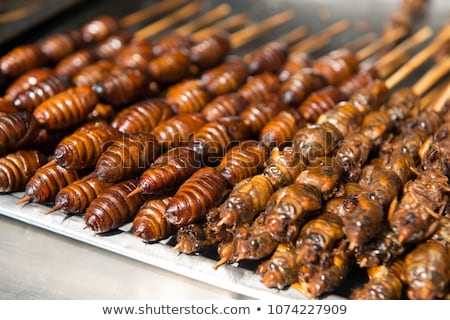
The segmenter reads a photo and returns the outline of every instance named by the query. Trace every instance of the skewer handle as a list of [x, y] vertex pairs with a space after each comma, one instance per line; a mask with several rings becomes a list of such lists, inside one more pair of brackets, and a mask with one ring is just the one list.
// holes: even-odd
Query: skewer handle
[[169, 0], [167, 1], [162, 1], [156, 4], [133, 13], [126, 16], [121, 19], [120, 23], [122, 27], [128, 27], [139, 23], [145, 20], [150, 19], [179, 6], [186, 2], [188, 0]]

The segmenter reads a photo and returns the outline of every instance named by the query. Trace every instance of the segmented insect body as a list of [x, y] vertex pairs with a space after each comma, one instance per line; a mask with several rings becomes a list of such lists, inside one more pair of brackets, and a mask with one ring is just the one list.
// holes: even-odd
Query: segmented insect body
[[167, 238], [175, 231], [175, 227], [170, 223], [167, 220], [165, 216], [165, 211], [170, 200], [169, 196], [161, 199], [155, 199], [147, 200], [140, 208], [133, 221], [133, 233], [144, 241], [147, 242], [162, 240]]
[[3, 114], [9, 114], [19, 112], [19, 110], [15, 107], [11, 101], [6, 98], [0, 97], [0, 116]]
[[5, 97], [12, 101], [21, 92], [35, 85], [39, 82], [47, 78], [53, 74], [53, 70], [49, 68], [39, 68], [37, 69], [33, 69], [25, 73], [19, 77], [12, 83], [8, 87], [5, 92]]
[[85, 86], [90, 87], [96, 83], [104, 80], [110, 73], [114, 69], [114, 65], [110, 61], [106, 60], [100, 60], [85, 67], [79, 72], [73, 76], [73, 82], [78, 86]]
[[229, 93], [233, 92], [240, 88], [242, 84], [246, 81], [247, 77], [247, 71], [246, 66], [241, 59], [237, 58], [238, 59], [231, 59], [225, 62], [219, 66], [209, 70], [205, 71], [202, 75], [201, 80], [205, 85], [208, 91], [214, 96], [218, 96]]
[[17, 47], [12, 50], [0, 58], [0, 68], [1, 74], [9, 78], [14, 79], [22, 75], [26, 72], [35, 68], [39, 68], [45, 66], [48, 61], [45, 55], [42, 51], [39, 45], [34, 44], [30, 44]]
[[25, 186], [30, 177], [34, 174], [36, 170], [47, 162], [47, 158], [41, 151], [33, 150], [20, 150], [15, 153], [0, 158], [0, 192], [12, 192], [21, 191]]
[[366, 161], [368, 159], [372, 144], [369, 138], [364, 135], [360, 133], [357, 133], [352, 135], [348, 138], [341, 141], [336, 151], [336, 160], [343, 169], [344, 174], [347, 181], [357, 181], [361, 175], [363, 165]]
[[106, 38], [110, 35], [115, 33], [120, 30], [120, 22], [117, 18], [110, 16], [103, 15], [99, 16], [83, 25], [81, 28], [81, 33], [83, 41], [88, 44], [99, 42]]
[[187, 254], [190, 254], [201, 251], [212, 243], [208, 237], [206, 229], [206, 225], [203, 221], [202, 223], [193, 223], [179, 227], [177, 231], [176, 236], [177, 243], [175, 249], [179, 252]]
[[112, 70], [110, 76], [92, 86], [92, 90], [96, 93], [100, 101], [114, 105], [124, 105], [136, 101], [145, 97], [148, 93], [149, 77], [145, 74], [137, 69], [129, 68], [121, 70]]
[[146, 131], [150, 131], [154, 128], [161, 122], [166, 120], [173, 116], [173, 112], [169, 104], [165, 100], [159, 99], [149, 99], [138, 102], [129, 107], [124, 109], [117, 114], [111, 124], [111, 126], [124, 133], [130, 133]]
[[189, 58], [191, 62], [197, 66], [202, 69], [206, 69], [217, 65], [222, 62], [225, 57], [231, 49], [230, 36], [225, 32], [217, 32], [204, 39], [199, 42], [192, 45], [189, 51]]
[[201, 113], [205, 118], [209, 122], [215, 121], [220, 118], [230, 116], [236, 116], [240, 114], [246, 105], [245, 101], [239, 97], [239, 95], [235, 93], [231, 93], [216, 97], [205, 106], [201, 111]]
[[339, 89], [344, 95], [347, 100], [354, 94], [360, 90], [364, 88], [372, 85], [375, 80], [378, 76], [375, 68], [370, 68], [372, 69], [365, 70], [354, 75], [349, 78], [339, 85]]
[[171, 148], [188, 144], [191, 137], [197, 130], [205, 125], [205, 119], [201, 114], [197, 113], [189, 113], [187, 114], [176, 115], [169, 119], [159, 123], [151, 132], [153, 134], [157, 137], [159, 143], [166, 150]]
[[0, 116], [0, 154], [5, 154], [7, 151], [12, 150], [21, 149], [21, 147], [25, 146], [32, 141], [39, 130], [39, 126], [37, 121], [30, 113], [22, 111], [17, 113], [5, 114]]
[[360, 133], [371, 141], [371, 148], [375, 149], [380, 146], [385, 139], [387, 134], [393, 129], [394, 123], [391, 119], [388, 114], [382, 111], [374, 111], [365, 116], [361, 125]]
[[189, 146], [195, 150], [200, 156], [201, 154], [204, 163], [210, 166], [218, 165], [227, 150], [237, 143], [249, 139], [250, 135], [247, 125], [238, 117], [225, 117], [213, 122], [205, 124], [199, 131], [194, 134], [189, 143]]
[[86, 210], [84, 218], [87, 227], [97, 233], [104, 233], [115, 229], [133, 220], [139, 209], [145, 201], [141, 194], [135, 194], [129, 197], [129, 193], [137, 187], [138, 183], [138, 179], [130, 179], [112, 186], [104, 191], [95, 199], [94, 199]]
[[87, 119], [88, 122], [97, 121], [103, 121], [108, 122], [108, 123], [112, 121], [116, 114], [114, 107], [112, 105], [100, 103], [97, 103], [94, 109], [88, 114]]
[[269, 157], [270, 152], [268, 146], [264, 143], [253, 140], [247, 140], [234, 147], [227, 152], [218, 166], [217, 169], [231, 186], [244, 179], [253, 176], [263, 169], [264, 164]]
[[176, 225], [185, 225], [202, 219], [210, 209], [217, 205], [223, 199], [227, 186], [227, 182], [216, 169], [209, 167], [205, 167], [197, 171], [187, 180], [180, 187], [169, 203], [166, 212], [168, 221]]
[[162, 193], [169, 193], [175, 190], [196, 171], [201, 167], [201, 162], [197, 153], [193, 149], [186, 147], [180, 147], [176, 148], [172, 148], [164, 154], [157, 158], [150, 168], [145, 171], [141, 176], [139, 182], [139, 187], [144, 194], [155, 195]]
[[55, 73], [58, 75], [63, 75], [67, 76], [71, 78], [81, 71], [82, 69], [95, 62], [96, 58], [95, 53], [91, 50], [86, 48], [77, 51], [67, 56], [61, 60], [59, 62], [55, 67]]
[[101, 181], [112, 183], [136, 176], [142, 173], [154, 160], [159, 154], [160, 150], [159, 145], [156, 139], [152, 134], [144, 132], [138, 132], [140, 133], [125, 134], [120, 138], [113, 141], [98, 158], [95, 169], [96, 174]]
[[70, 87], [72, 83], [71, 79], [65, 76], [50, 76], [45, 79], [38, 82], [38, 83], [19, 93], [18, 93], [13, 101], [14, 106], [20, 110], [31, 112], [39, 105], [48, 99], [65, 90]]
[[78, 129], [72, 134], [64, 138], [57, 146], [53, 154], [54, 158], [59, 165], [67, 169], [83, 169], [93, 167], [102, 153], [108, 146], [111, 143], [120, 136], [118, 132], [107, 124], [103, 122], [93, 122], [85, 125]]
[[169, 84], [173, 84], [178, 82], [188, 77], [191, 73], [191, 65], [188, 54], [184, 49], [179, 51], [174, 51], [169, 54], [158, 57], [151, 60], [148, 64], [148, 71], [150, 75], [152, 80], [158, 83]]
[[325, 56], [315, 60], [313, 64], [313, 68], [320, 74], [324, 76], [328, 84], [332, 85], [336, 85], [340, 84], [358, 71], [359, 66], [359, 62], [355, 55], [351, 51], [347, 49], [340, 49], [332, 52]]
[[133, 37], [133, 34], [125, 31], [119, 31], [109, 36], [105, 39], [96, 44], [94, 51], [96, 56], [100, 59], [104, 59], [108, 60], [112, 59], [128, 44], [129, 44]]
[[166, 98], [167, 103], [169, 103], [175, 112], [176, 114], [180, 114], [196, 112], [200, 112], [210, 99], [210, 95], [200, 80], [187, 80], [180, 83], [170, 87], [167, 91]]
[[284, 102], [294, 107], [296, 107], [311, 93], [321, 88], [326, 86], [326, 81], [324, 77], [311, 68], [303, 68], [300, 72], [293, 74], [290, 78], [283, 82], [280, 88], [280, 94]]
[[63, 33], [59, 33], [49, 36], [42, 40], [39, 44], [41, 50], [48, 59], [50, 63], [55, 63], [73, 52], [79, 48], [83, 46], [83, 42], [82, 37], [80, 32], [76, 30], [73, 30], [68, 32]]
[[439, 242], [432, 240], [420, 244], [411, 252], [406, 257], [403, 272], [403, 278], [408, 287], [407, 294], [410, 299], [428, 299], [443, 298], [447, 291], [449, 279], [448, 271], [450, 267], [450, 260], [447, 248]]
[[55, 198], [55, 204], [49, 213], [58, 210], [62, 210], [69, 214], [80, 214], [84, 213], [91, 203], [103, 192], [107, 189], [112, 186], [112, 184], [103, 182], [96, 178], [91, 178], [89, 179], [82, 179], [74, 182], [59, 190]]
[[295, 179], [300, 172], [304, 170], [305, 166], [304, 162], [299, 152], [295, 151], [292, 147], [286, 147], [281, 150], [276, 147], [271, 150], [271, 154], [270, 158], [265, 165], [263, 171], [264, 175], [268, 177], [275, 189], [277, 189], [293, 184]]
[[288, 46], [280, 42], [274, 41], [266, 44], [251, 53], [248, 60], [248, 72], [252, 75], [264, 72], [270, 72], [276, 74], [279, 70], [285, 63], [287, 59], [288, 55]]
[[417, 109], [420, 104], [420, 98], [415, 94], [411, 88], [404, 87], [394, 91], [390, 96], [386, 104], [386, 111], [394, 123], [394, 129], [398, 130], [401, 121], [407, 117], [413, 109]]
[[176, 32], [172, 32], [172, 33], [159, 39], [153, 43], [153, 55], [156, 57], [162, 56], [162, 55], [171, 53], [171, 52], [190, 48], [192, 44], [191, 37], [189, 34], [181, 34]]
[[128, 45], [123, 48], [114, 56], [114, 60], [115, 64], [122, 67], [131, 68], [136, 68], [142, 71], [142, 72], [146, 72], [148, 67], [149, 61], [153, 60], [153, 51], [152, 44], [147, 40], [132, 40]]
[[50, 130], [60, 130], [65, 129], [85, 121], [88, 115], [94, 108], [97, 103], [97, 95], [88, 87], [76, 87], [74, 88], [70, 88], [46, 100], [34, 109], [33, 114], [37, 121]]
[[376, 79], [371, 84], [356, 91], [349, 99], [349, 103], [359, 108], [362, 113], [366, 114], [370, 111], [378, 109], [381, 106], [387, 101], [388, 97], [389, 91], [384, 81]]
[[335, 126], [341, 133], [346, 138], [351, 132], [355, 132], [361, 123], [363, 119], [363, 114], [359, 108], [350, 103], [342, 102], [337, 105], [335, 109], [329, 111], [323, 114], [318, 118], [317, 123], [323, 123], [328, 122]]
[[276, 76], [267, 72], [265, 72], [258, 75], [254, 76], [248, 78], [246, 83], [242, 85], [238, 91], [238, 95], [248, 104], [252, 102], [257, 102], [265, 100], [268, 93], [278, 93], [280, 86], [280, 82]]
[[304, 126], [304, 123], [301, 118], [299, 113], [294, 109], [282, 110], [279, 114], [278, 114], [263, 127], [259, 135], [259, 139], [271, 145], [280, 146], [289, 145], [292, 141], [293, 136], [297, 132], [300, 127]]
[[328, 86], [314, 92], [306, 98], [306, 100], [297, 108], [303, 118], [308, 122], [316, 122], [320, 115], [334, 108], [338, 102], [343, 101], [345, 98], [339, 89], [339, 88], [332, 86]]
[[295, 74], [301, 71], [306, 68], [311, 68], [313, 64], [313, 59], [309, 55], [305, 54], [296, 54], [289, 57], [289, 58], [282, 67], [279, 73], [279, 78], [280, 82], [285, 82], [289, 79]]

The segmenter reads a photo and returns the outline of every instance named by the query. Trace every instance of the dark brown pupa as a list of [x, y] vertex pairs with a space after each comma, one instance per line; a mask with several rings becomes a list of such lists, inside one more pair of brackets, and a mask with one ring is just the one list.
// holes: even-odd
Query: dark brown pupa
[[58, 75], [64, 75], [69, 77], [73, 77], [82, 70], [82, 69], [95, 62], [96, 58], [95, 53], [91, 50], [87, 48], [76, 51], [71, 54], [60, 60], [58, 64], [55, 67], [55, 73]]
[[275, 74], [279, 71], [286, 61], [288, 57], [288, 46], [285, 44], [278, 41], [272, 41], [262, 46], [251, 53], [248, 59], [248, 71], [250, 75], [258, 74], [264, 72], [270, 72]]
[[49, 68], [37, 68], [29, 71], [25, 73], [19, 77], [13, 82], [9, 85], [5, 92], [5, 97], [13, 101], [17, 95], [21, 92], [35, 85], [42, 80], [47, 78], [52, 75], [54, 71]]
[[45, 66], [48, 61], [38, 44], [30, 44], [17, 47], [12, 50], [0, 58], [0, 68], [1, 74], [6, 76], [9, 78], [14, 79], [22, 75], [26, 72], [33, 69]]
[[81, 28], [81, 33], [83, 41], [88, 44], [94, 43], [103, 40], [112, 34], [120, 30], [120, 21], [116, 18], [111, 16], [103, 15], [97, 17], [90, 21], [84, 24]]
[[235, 116], [239, 115], [246, 106], [246, 102], [235, 93], [231, 93], [223, 95], [217, 97], [211, 101], [201, 110], [201, 114], [205, 117], [208, 122], [216, 121], [220, 118], [230, 116]]
[[280, 82], [276, 76], [268, 72], [264, 72], [255, 76], [249, 77], [246, 83], [244, 83], [238, 91], [238, 95], [247, 103], [263, 101], [266, 95], [272, 93], [278, 93], [280, 86]]
[[229, 34], [225, 32], [217, 32], [204, 39], [199, 42], [194, 44], [190, 49], [189, 56], [190, 61], [201, 69], [206, 69], [217, 65], [223, 61], [225, 57], [231, 49], [231, 46]]
[[188, 54], [185, 50], [178, 51], [172, 52], [166, 55], [161, 56], [151, 60], [148, 65], [148, 73], [150, 74], [151, 80], [158, 83], [169, 84], [173, 84], [182, 80], [187, 77], [191, 74], [191, 64], [189, 59]]
[[246, 66], [240, 58], [233, 58], [214, 68], [208, 70], [203, 73], [201, 79], [209, 93], [213, 96], [218, 96], [234, 92], [241, 87], [242, 84], [246, 81], [247, 77], [247, 71]]
[[167, 206], [170, 201], [170, 197], [164, 197], [166, 198], [148, 200], [142, 205], [133, 221], [133, 233], [144, 241], [149, 242], [165, 239], [171, 235], [175, 231], [175, 227], [166, 219], [165, 213]]
[[206, 89], [202, 82], [199, 80], [185, 80], [175, 85], [170, 87], [167, 91], [166, 98], [167, 103], [171, 105], [176, 114], [182, 114], [196, 112], [200, 112], [203, 107], [207, 104], [211, 97], [210, 93]]
[[19, 149], [32, 141], [39, 130], [39, 125], [35, 118], [28, 112], [21, 111], [15, 113], [0, 115], [0, 154], [3, 154], [11, 150]]

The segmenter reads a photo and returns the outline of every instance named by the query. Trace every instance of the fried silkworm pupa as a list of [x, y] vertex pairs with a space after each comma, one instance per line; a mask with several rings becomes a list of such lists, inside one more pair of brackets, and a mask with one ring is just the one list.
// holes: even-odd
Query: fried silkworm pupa
[[201, 79], [208, 91], [215, 97], [233, 92], [240, 88], [242, 84], [246, 81], [247, 77], [247, 73], [246, 66], [240, 58], [234, 58], [227, 61], [216, 67], [203, 72]]
[[370, 111], [375, 110], [382, 106], [388, 99], [389, 91], [384, 81], [378, 80], [380, 79], [375, 79], [372, 84], [366, 87], [362, 88], [358, 90], [351, 96], [349, 100], [349, 104], [351, 104], [358, 108], [362, 112], [360, 113], [366, 114]]
[[120, 136], [116, 130], [103, 122], [100, 121], [86, 124], [78, 129], [72, 134], [64, 138], [58, 145], [55, 150], [53, 155], [56, 162], [61, 166], [67, 169], [83, 169], [93, 167], [102, 153], [109, 145], [111, 143]]
[[169, 203], [166, 212], [167, 218], [170, 223], [177, 225], [186, 225], [193, 222], [198, 221], [205, 217], [206, 213], [223, 199], [227, 186], [227, 181], [222, 177], [221, 173], [214, 168], [206, 167], [198, 170], [187, 180], [180, 187]]
[[157, 57], [176, 51], [184, 49], [188, 49], [192, 46], [191, 35], [187, 34], [182, 34], [175, 32], [170, 33], [170, 34], [159, 39], [154, 42], [152, 47], [154, 56]]
[[412, 110], [417, 109], [420, 104], [420, 98], [415, 94], [411, 88], [404, 87], [394, 91], [390, 96], [386, 104], [385, 110], [395, 124], [395, 129], [398, 130], [401, 121], [405, 119], [409, 115]]
[[114, 185], [103, 192], [95, 199], [94, 199], [86, 210], [84, 220], [87, 227], [88, 227], [96, 233], [104, 233], [115, 229], [133, 220], [139, 209], [143, 204], [145, 200], [141, 194], [135, 194], [129, 197], [129, 193], [137, 187], [138, 183], [138, 179], [130, 179]]
[[176, 236], [177, 244], [173, 249], [181, 253], [187, 254], [191, 254], [202, 251], [206, 247], [211, 244], [208, 238], [207, 232], [205, 228], [205, 222], [201, 223], [193, 223], [179, 227], [177, 231]]
[[96, 61], [96, 57], [94, 52], [89, 49], [81, 49], [67, 56], [61, 60], [59, 62], [55, 67], [55, 74], [59, 75], [63, 75], [67, 76], [71, 78], [82, 70], [89, 65], [90, 65]]
[[25, 186], [30, 177], [34, 174], [36, 170], [47, 162], [47, 158], [41, 151], [33, 150], [20, 150], [15, 153], [0, 158], [0, 192], [12, 192], [21, 191]]
[[17, 95], [13, 101], [14, 106], [20, 110], [31, 112], [38, 106], [45, 101], [50, 98], [72, 86], [72, 82], [71, 79], [65, 76], [58, 76], [54, 75], [40, 81], [36, 84], [21, 92]]
[[14, 79], [22, 75], [26, 72], [30, 70], [44, 66], [48, 61], [45, 55], [39, 46], [35, 44], [30, 44], [17, 47], [12, 50], [0, 58], [0, 70], [1, 74], [11, 79]]
[[394, 123], [391, 119], [388, 114], [382, 111], [374, 111], [365, 116], [361, 125], [360, 133], [370, 140], [373, 148], [379, 147], [385, 139], [387, 134], [390, 132], [394, 125]]
[[51, 213], [58, 210], [62, 210], [69, 214], [83, 214], [92, 202], [95, 199], [108, 188], [113, 185], [110, 183], [103, 182], [96, 178], [91, 178], [86, 180], [84, 179], [78, 180], [59, 190], [55, 198], [55, 205], [47, 214]]
[[111, 16], [103, 15], [99, 16], [83, 25], [81, 28], [81, 33], [83, 41], [88, 44], [99, 42], [106, 38], [110, 35], [115, 33], [120, 30], [120, 21], [116, 18]]
[[279, 188], [293, 184], [295, 179], [300, 172], [304, 170], [305, 166], [304, 162], [299, 152], [295, 151], [292, 147], [286, 147], [281, 150], [276, 147], [271, 150], [270, 158], [267, 162], [264, 167], [264, 175], [268, 177], [275, 189], [279, 189]]
[[75, 75], [73, 77], [73, 82], [78, 86], [86, 86], [90, 87], [96, 83], [102, 81], [110, 74], [111, 70], [113, 70], [115, 66], [111, 62], [107, 60], [100, 60], [96, 62], [85, 67]]
[[449, 276], [450, 260], [448, 250], [444, 245], [437, 241], [431, 240], [420, 244], [411, 252], [405, 258], [402, 278], [408, 287], [407, 294], [410, 299], [418, 299], [427, 300], [439, 298], [443, 298], [446, 294], [449, 280]]
[[248, 59], [248, 71], [250, 75], [258, 74], [264, 72], [270, 72], [276, 74], [284, 64], [286, 62], [288, 55], [288, 46], [285, 44], [277, 41], [273, 41], [268, 43], [257, 49], [251, 53]]
[[367, 161], [371, 148], [372, 144], [369, 138], [364, 135], [360, 133], [357, 133], [352, 135], [348, 138], [341, 141], [336, 151], [336, 160], [343, 169], [343, 173], [347, 181], [355, 182], [360, 178], [363, 164]]
[[336, 85], [340, 84], [358, 71], [359, 66], [359, 62], [355, 55], [351, 51], [347, 49], [340, 49], [331, 52], [327, 55], [320, 58], [314, 61], [313, 65], [313, 69], [317, 71], [319, 74], [323, 75], [329, 85]]
[[225, 117], [213, 122], [207, 123], [198, 131], [193, 135], [188, 145], [190, 147], [195, 150], [198, 154], [202, 156], [204, 163], [209, 166], [214, 166], [220, 163], [221, 160], [226, 151], [238, 142], [246, 140], [250, 138], [250, 133], [246, 124], [238, 117]]
[[290, 56], [279, 72], [279, 78], [280, 82], [285, 82], [289, 79], [295, 74], [301, 71], [306, 68], [311, 68], [313, 64], [313, 59], [309, 55], [302, 53], [304, 54], [297, 54], [293, 56]]
[[141, 176], [139, 180], [139, 188], [133, 192], [140, 192], [151, 195], [156, 195], [165, 192], [171, 192], [176, 189], [197, 170], [201, 167], [201, 162], [197, 154], [193, 149], [186, 147], [181, 147], [177, 148], [172, 148], [164, 154], [157, 158], [150, 168], [145, 171]]
[[297, 108], [303, 118], [309, 123], [316, 122], [319, 116], [330, 110], [334, 109], [338, 102], [342, 101], [346, 98], [344, 96], [338, 88], [334, 86], [328, 86], [314, 92], [306, 98], [306, 100]]
[[102, 121], [111, 122], [115, 116], [116, 113], [114, 108], [112, 105], [100, 103], [97, 103], [95, 107], [88, 115], [87, 120], [88, 122], [97, 121]]
[[146, 168], [150, 167], [150, 165], [159, 154], [160, 150], [159, 145], [156, 139], [152, 134], [144, 132], [138, 132], [140, 133], [124, 134], [122, 138], [117, 139], [112, 142], [99, 157], [96, 164], [95, 171], [96, 176], [102, 181], [112, 183], [140, 175]]
[[148, 200], [142, 205], [133, 221], [133, 225], [132, 230], [134, 235], [146, 242], [151, 242], [166, 239], [175, 232], [175, 228], [172, 224], [168, 222], [165, 216], [165, 211], [170, 200], [169, 196], [161, 199], [154, 199]]
[[83, 122], [94, 108], [97, 103], [97, 97], [93, 91], [88, 87], [76, 87], [74, 88], [70, 88], [46, 100], [34, 109], [33, 114], [39, 123], [51, 130], [60, 130], [65, 129]]
[[20, 111], [15, 107], [11, 101], [6, 98], [0, 97], [0, 116], [3, 114], [10, 114], [15, 113]]
[[180, 146], [187, 145], [192, 135], [200, 128], [204, 126], [206, 122], [204, 118], [201, 114], [197, 113], [190, 113], [186, 114], [176, 115], [166, 120], [161, 122], [150, 132], [157, 137], [158, 141], [165, 151], [171, 148]]
[[354, 94], [360, 90], [364, 88], [372, 85], [374, 81], [378, 76], [375, 68], [371, 68], [360, 72], [352, 76], [339, 85], [339, 89], [344, 95], [347, 100]]
[[106, 60], [110, 60], [112, 59], [133, 39], [133, 34], [125, 31], [119, 31], [118, 33], [112, 34], [105, 39], [98, 43], [96, 45], [94, 49], [95, 55], [101, 60], [105, 59]]
[[291, 143], [294, 135], [298, 130], [301, 127], [305, 125], [301, 118], [299, 113], [294, 109], [287, 109], [289, 110], [284, 110], [279, 113], [263, 127], [259, 135], [259, 140], [263, 141], [270, 144], [270, 145], [281, 146]]
[[351, 132], [355, 132], [361, 123], [363, 119], [363, 113], [361, 113], [359, 108], [349, 103], [345, 102], [340, 102], [335, 109], [329, 111], [323, 114], [318, 118], [317, 123], [322, 123], [327, 122], [333, 124], [341, 133], [346, 138]]
[[367, 272], [370, 280], [361, 288], [353, 290], [350, 297], [353, 300], [392, 300], [400, 299], [401, 297], [403, 285], [400, 279], [404, 265], [402, 260], [398, 260], [392, 266], [381, 265], [369, 268]]
[[210, 99], [210, 95], [203, 84], [200, 80], [185, 80], [175, 85], [170, 87], [167, 91], [166, 98], [167, 103], [169, 103], [177, 115], [178, 114], [182, 114], [195, 112], [199, 112], [207, 103]]
[[247, 140], [240, 143], [228, 151], [217, 168], [229, 184], [229, 185], [233, 186], [243, 179], [250, 177], [260, 172], [269, 156], [270, 151], [268, 146], [261, 142], [253, 140]]
[[290, 78], [283, 82], [280, 88], [280, 95], [284, 102], [294, 107], [296, 107], [311, 93], [321, 88], [326, 86], [326, 81], [324, 77], [311, 68], [303, 68], [300, 72], [293, 74]]
[[236, 116], [240, 114], [246, 106], [246, 102], [236, 93], [231, 93], [216, 97], [211, 101], [201, 110], [201, 114], [205, 117], [206, 121], [210, 122], [218, 120], [220, 118], [230, 116]]
[[280, 82], [276, 76], [268, 72], [265, 72], [258, 75], [253, 76], [247, 79], [246, 83], [242, 85], [238, 92], [239, 97], [243, 99], [247, 104], [254, 102], [264, 101], [267, 94], [270, 93], [278, 93], [280, 86]]
[[115, 55], [114, 60], [115, 65], [123, 67], [132, 68], [136, 68], [146, 73], [149, 62], [153, 59], [152, 44], [147, 40], [133, 40], [126, 46], [122, 49]]
[[28, 181], [25, 187], [25, 196], [16, 203], [18, 204], [32, 201], [38, 203], [45, 203], [54, 202], [56, 195], [61, 189], [74, 182], [80, 178], [79, 172], [74, 170], [66, 169], [56, 164], [51, 162], [41, 167], [40, 167]]
[[13, 113], [0, 116], [0, 154], [3, 154], [9, 150], [20, 149], [28, 144], [32, 140], [39, 130], [39, 125], [35, 118], [30, 113], [22, 111], [22, 112]]
[[53, 70], [49, 68], [39, 68], [37, 69], [33, 69], [25, 73], [19, 77], [11, 84], [7, 88], [5, 93], [5, 97], [12, 101], [13, 101], [18, 94], [23, 91], [35, 85], [39, 82], [47, 78], [53, 74]]
[[55, 63], [68, 55], [72, 53], [83, 45], [82, 37], [80, 32], [76, 30], [74, 30], [67, 32], [54, 34], [47, 37], [40, 41], [40, 48], [49, 61], [51, 63]]
[[113, 70], [108, 77], [92, 86], [92, 90], [96, 93], [100, 101], [114, 105], [122, 105], [130, 103], [145, 97], [148, 93], [149, 77], [144, 73], [137, 69], [127, 68], [122, 70]]
[[116, 115], [111, 124], [112, 127], [117, 129], [121, 132], [126, 133], [132, 133], [146, 131], [150, 131], [154, 128], [161, 122], [166, 120], [173, 116], [173, 112], [169, 104], [163, 99], [147, 99], [134, 104], [129, 107], [122, 110]]
[[201, 69], [206, 69], [217, 65], [222, 62], [231, 49], [230, 37], [228, 33], [219, 31], [211, 35], [197, 43], [193, 44], [190, 48], [189, 52], [189, 56], [190, 62], [196, 65]]
[[152, 80], [158, 83], [169, 84], [173, 84], [178, 82], [189, 76], [191, 73], [191, 65], [188, 54], [187, 50], [181, 50], [179, 51], [172, 52], [169, 54], [165, 55], [152, 59], [148, 64], [148, 72]]

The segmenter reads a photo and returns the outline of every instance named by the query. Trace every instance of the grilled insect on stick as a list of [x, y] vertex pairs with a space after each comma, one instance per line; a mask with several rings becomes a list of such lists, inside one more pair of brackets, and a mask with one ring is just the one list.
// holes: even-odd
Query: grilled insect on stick
[[167, 103], [169, 103], [176, 114], [182, 114], [195, 112], [199, 112], [206, 104], [210, 99], [210, 95], [200, 80], [187, 80], [179, 83], [179, 84], [172, 86], [167, 90], [166, 99]]
[[19, 111], [12, 103], [11, 101], [6, 98], [0, 97], [0, 115], [7, 114], [15, 113]]
[[39, 130], [39, 125], [35, 118], [29, 113], [24, 111], [20, 112], [2, 115], [0, 118], [0, 154], [4, 154], [9, 151], [12, 150], [20, 149], [32, 141]]
[[175, 228], [165, 217], [165, 212], [170, 201], [169, 196], [161, 199], [154, 199], [148, 200], [142, 205], [133, 221], [133, 233], [144, 241], [149, 242], [165, 239], [171, 235]]
[[18, 78], [12, 83], [8, 87], [5, 92], [5, 97], [12, 101], [21, 92], [28, 89], [32, 86], [36, 85], [38, 82], [47, 78], [53, 74], [53, 70], [49, 68], [40, 68], [36, 69], [33, 69], [27, 72]]
[[215, 68], [210, 69], [204, 72], [201, 77], [201, 81], [203, 82], [206, 88], [211, 95], [216, 97], [225, 94], [231, 93], [237, 90], [244, 83], [247, 78], [247, 73], [245, 64], [241, 60], [240, 58], [232, 57], [226, 61], [219, 66]]
[[246, 103], [235, 93], [231, 93], [216, 97], [211, 101], [201, 110], [201, 114], [205, 117], [206, 121], [210, 122], [215, 121], [223, 117], [236, 116], [240, 114], [246, 105]]

